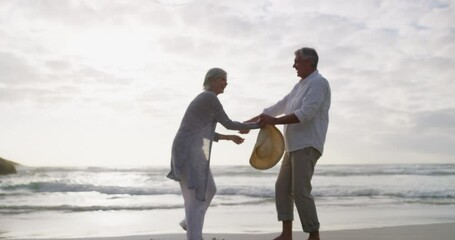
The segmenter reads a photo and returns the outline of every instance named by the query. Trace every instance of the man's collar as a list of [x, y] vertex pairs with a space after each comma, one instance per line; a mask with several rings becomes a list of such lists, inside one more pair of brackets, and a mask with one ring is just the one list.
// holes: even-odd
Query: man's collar
[[299, 81], [301, 82], [304, 82], [305, 80], [313, 78], [318, 75], [319, 75], [319, 73], [317, 69], [315, 70], [309, 75], [305, 78], [303, 78]]

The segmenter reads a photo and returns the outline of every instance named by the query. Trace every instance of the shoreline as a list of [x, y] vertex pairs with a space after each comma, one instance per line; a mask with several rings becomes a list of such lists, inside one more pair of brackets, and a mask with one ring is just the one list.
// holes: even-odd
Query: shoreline
[[[33, 214], [7, 215], [0, 216], [0, 239], [35, 239], [90, 240], [117, 240], [121, 239], [132, 240], [185, 240], [185, 233], [178, 224], [184, 215], [181, 208], [168, 210], [140, 211], [107, 211], [66, 213], [58, 214], [51, 212], [41, 212]], [[423, 205], [386, 207], [379, 205], [366, 209], [357, 207], [339, 208], [328, 207], [322, 208], [319, 215], [323, 222], [320, 230], [322, 239], [339, 239], [325, 237], [337, 232], [343, 235], [348, 231], [365, 231], [362, 229], [390, 229], [408, 226], [415, 226], [419, 228], [423, 226], [449, 225], [448, 229], [455, 229], [454, 207], [444, 206], [427, 206]], [[249, 205], [247, 209], [243, 206], [230, 206], [228, 212], [225, 206], [215, 206], [207, 213], [203, 231], [205, 240], [213, 240], [274, 239], [281, 230], [281, 224], [277, 221], [273, 207], [260, 205], [254, 206]], [[298, 217], [294, 222], [293, 230], [296, 235], [296, 239], [306, 239], [302, 231]], [[451, 232], [452, 236], [450, 240], [454, 239], [455, 233]], [[381, 230], [373, 235], [381, 234]], [[347, 237], [342, 239], [352, 239]]]
[[[409, 225], [386, 227], [359, 229], [321, 231], [321, 239], [328, 240], [385, 240], [389, 239], [412, 240], [425, 240], [429, 239], [448, 240], [452, 240], [455, 236], [455, 222], [450, 223], [425, 224], [421, 225]], [[187, 238], [183, 232], [181, 233], [157, 234], [124, 236], [102, 237], [72, 238], [49, 238], [47, 239], [60, 240], [184, 240]], [[203, 235], [205, 240], [256, 240], [273, 239], [280, 234], [278, 233], [204, 233]], [[307, 235], [302, 232], [294, 231], [293, 236], [294, 239], [306, 239]], [[15, 239], [18, 240], [32, 240], [30, 239]]]

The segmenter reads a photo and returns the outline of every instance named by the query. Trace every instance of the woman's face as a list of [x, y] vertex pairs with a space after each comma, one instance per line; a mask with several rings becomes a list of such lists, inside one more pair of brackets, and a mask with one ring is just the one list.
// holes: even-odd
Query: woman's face
[[221, 77], [217, 78], [212, 81], [210, 90], [216, 94], [217, 95], [224, 92], [225, 87], [226, 89], [227, 84], [227, 80], [226, 76]]

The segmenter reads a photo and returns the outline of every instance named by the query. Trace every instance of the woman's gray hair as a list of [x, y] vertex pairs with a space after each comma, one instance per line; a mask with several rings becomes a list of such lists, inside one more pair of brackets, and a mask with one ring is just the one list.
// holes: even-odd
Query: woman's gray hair
[[313, 67], [315, 68], [313, 69], [317, 69], [318, 61], [318, 55], [315, 49], [311, 48], [304, 47], [295, 51], [295, 55], [297, 56], [298, 55], [303, 59], [310, 59]]
[[212, 81], [221, 77], [226, 77], [227, 75], [226, 71], [220, 68], [210, 68], [206, 74], [203, 85], [204, 90], [210, 90], [212, 83]]

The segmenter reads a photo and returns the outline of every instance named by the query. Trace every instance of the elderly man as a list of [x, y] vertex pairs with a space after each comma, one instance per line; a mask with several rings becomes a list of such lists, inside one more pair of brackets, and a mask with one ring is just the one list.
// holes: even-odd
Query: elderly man
[[320, 226], [314, 200], [311, 193], [312, 189], [311, 181], [316, 163], [322, 154], [327, 133], [329, 118], [328, 114], [331, 101], [331, 91], [328, 81], [318, 72], [317, 68], [319, 56], [313, 48], [301, 48], [294, 52], [295, 57], [293, 67], [297, 70], [297, 75], [301, 78], [290, 92], [275, 104], [265, 109], [262, 114], [253, 118], [247, 122], [259, 120], [261, 124], [284, 124], [285, 153], [275, 187], [276, 206], [279, 220], [283, 223], [282, 233], [274, 240], [292, 240], [293, 207], [295, 202], [304, 232], [309, 233], [309, 240], [318, 240]]

